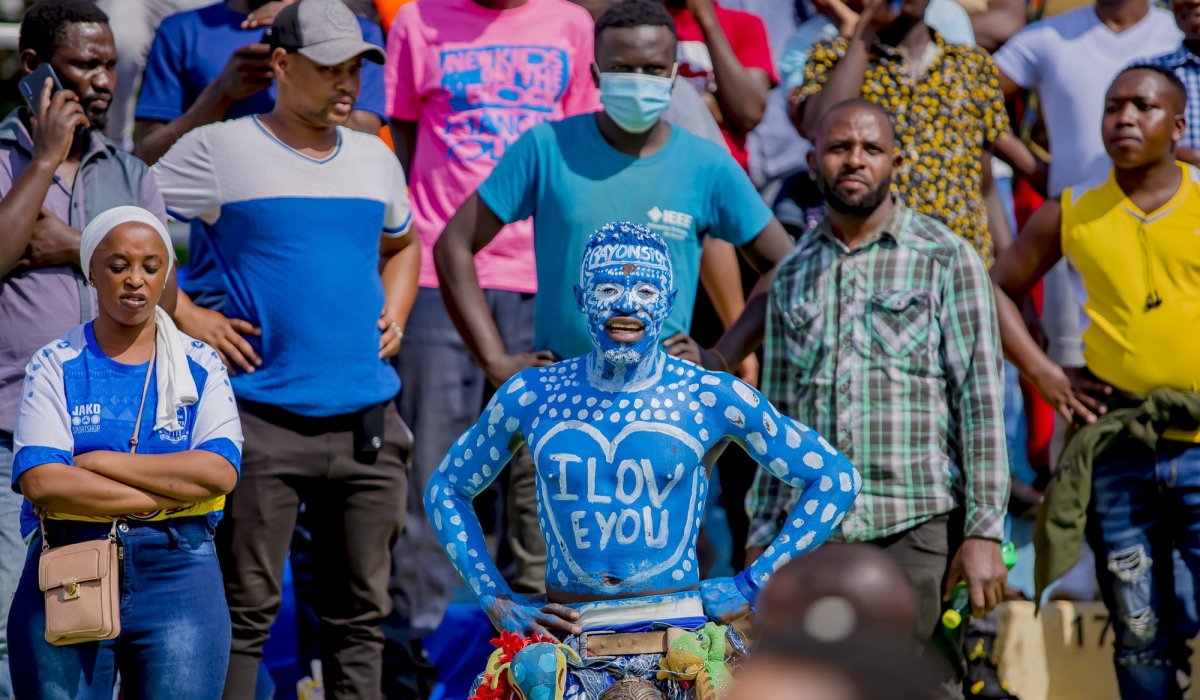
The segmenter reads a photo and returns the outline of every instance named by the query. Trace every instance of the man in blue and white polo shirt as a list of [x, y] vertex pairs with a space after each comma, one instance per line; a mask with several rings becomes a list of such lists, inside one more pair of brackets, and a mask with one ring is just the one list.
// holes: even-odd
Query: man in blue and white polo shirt
[[389, 611], [389, 552], [403, 520], [407, 450], [411, 437], [392, 404], [400, 383], [387, 358], [398, 351], [404, 323], [416, 292], [420, 247], [411, 244], [405, 175], [391, 151], [377, 138], [342, 127], [356, 105], [363, 59], [383, 63], [383, 52], [364, 41], [356, 18], [339, 0], [305, 0], [282, 10], [273, 23], [271, 45], [278, 100], [270, 113], [204, 126], [188, 133], [153, 167], [169, 211], [177, 217], [204, 221], [229, 288], [225, 313], [261, 328], [261, 335], [247, 338], [263, 361], [254, 371], [235, 374], [232, 381], [242, 417], [245, 439], [242, 480], [230, 499], [217, 537], [234, 631], [225, 698], [253, 698], [258, 662], [281, 599], [282, 572], [299, 505], [306, 505], [313, 531], [314, 605], [322, 620], [320, 642], [328, 697], [376, 698], [379, 694], [383, 640], [380, 624]]

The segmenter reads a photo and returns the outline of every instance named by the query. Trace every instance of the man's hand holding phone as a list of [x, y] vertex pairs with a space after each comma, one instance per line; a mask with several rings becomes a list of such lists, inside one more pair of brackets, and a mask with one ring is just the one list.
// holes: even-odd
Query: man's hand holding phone
[[78, 97], [73, 91], [65, 89], [55, 90], [53, 78], [47, 77], [38, 98], [36, 113], [31, 119], [34, 159], [45, 159], [46, 164], [56, 168], [66, 160], [77, 132], [89, 127], [90, 123], [85, 114]]

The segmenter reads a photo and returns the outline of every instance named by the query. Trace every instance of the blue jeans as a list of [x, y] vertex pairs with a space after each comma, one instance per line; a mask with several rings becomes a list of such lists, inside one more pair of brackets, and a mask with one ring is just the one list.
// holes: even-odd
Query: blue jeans
[[1119, 448], [1094, 467], [1090, 533], [1102, 595], [1112, 618], [1115, 632], [1114, 657], [1122, 700], [1161, 700], [1182, 697], [1174, 673], [1181, 663], [1179, 650], [1186, 640], [1181, 638], [1178, 622], [1184, 615], [1177, 597], [1172, 549], [1176, 547], [1193, 576], [1200, 572], [1200, 444], [1160, 440], [1156, 454], [1137, 443]]
[[[221, 697], [230, 650], [230, 621], [210, 526], [202, 516], [144, 523], [122, 523], [117, 533], [124, 553], [121, 562], [121, 631], [118, 639], [56, 647], [45, 641], [45, 611], [43, 595], [38, 586], [38, 563], [41, 547], [41, 535], [35, 535], [29, 549], [9, 621], [11, 656], [16, 697], [49, 700], [112, 700], [114, 684], [119, 671], [124, 700], [216, 700]], [[47, 531], [51, 546], [106, 538], [109, 525], [48, 520]]]
[[13, 443], [11, 434], [0, 430], [0, 698], [8, 699], [12, 693], [12, 683], [9, 669], [6, 624], [10, 605], [21, 571], [25, 546], [20, 533], [20, 511], [23, 499], [10, 488], [13, 459]]

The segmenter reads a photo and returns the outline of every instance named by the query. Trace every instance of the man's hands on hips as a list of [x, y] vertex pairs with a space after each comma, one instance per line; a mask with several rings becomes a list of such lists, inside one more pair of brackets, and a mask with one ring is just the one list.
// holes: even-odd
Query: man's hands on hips
[[[222, 360], [231, 373], [239, 371], [253, 373], [256, 367], [261, 366], [262, 360], [242, 335], [261, 336], [261, 329], [244, 320], [227, 318], [223, 314], [197, 306], [189, 301], [177, 304], [175, 320], [180, 329], [189, 335], [210, 345], [220, 356]], [[179, 299], [183, 302], [186, 297], [181, 291]]]
[[483, 368], [487, 376], [494, 386], [498, 388], [517, 373], [527, 368], [548, 366], [559, 360], [552, 351], [543, 350], [541, 351], [499, 355], [486, 361]]
[[1003, 600], [1008, 572], [1002, 557], [999, 542], [988, 539], [967, 537], [955, 555], [948, 570], [943, 600], [948, 601], [955, 585], [961, 580], [966, 583], [974, 616], [981, 617], [987, 614]]

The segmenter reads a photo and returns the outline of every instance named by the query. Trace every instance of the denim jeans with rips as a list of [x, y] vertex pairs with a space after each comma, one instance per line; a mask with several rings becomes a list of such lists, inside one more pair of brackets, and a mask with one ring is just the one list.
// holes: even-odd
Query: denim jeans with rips
[[1115, 633], [1114, 658], [1122, 700], [1171, 700], [1182, 697], [1176, 670], [1181, 670], [1179, 649], [1188, 641], [1180, 638], [1179, 620], [1185, 616], [1176, 594], [1172, 548], [1176, 546], [1192, 576], [1200, 574], [1200, 444], [1160, 440], [1155, 452], [1136, 442], [1116, 449], [1094, 465], [1089, 538], [1096, 553], [1096, 568], [1102, 594], [1112, 618]]

